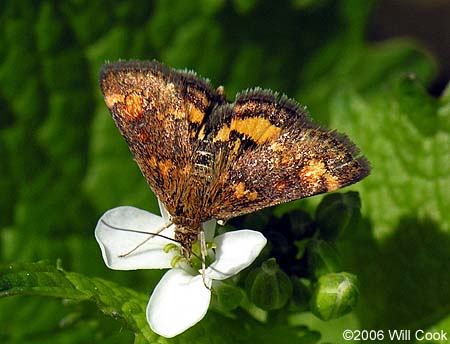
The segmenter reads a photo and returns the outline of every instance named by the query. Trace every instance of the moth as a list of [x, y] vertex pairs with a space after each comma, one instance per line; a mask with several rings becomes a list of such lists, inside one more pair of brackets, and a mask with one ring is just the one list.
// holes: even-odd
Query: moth
[[100, 86], [106, 103], [116, 124], [153, 192], [163, 204], [170, 216], [171, 224], [175, 225], [175, 240], [181, 244], [183, 255], [189, 258], [192, 246], [202, 232], [201, 224], [211, 219], [222, 221], [281, 203], [335, 190], [357, 182], [367, 176], [370, 171], [369, 163], [356, 146], [345, 135], [325, 129], [312, 122], [306, 110], [295, 101], [268, 90], [258, 88], [247, 90], [237, 94], [233, 103], [227, 102], [223, 87], [213, 89], [208, 80], [198, 77], [194, 72], [174, 70], [156, 61], [122, 61], [103, 65], [100, 75]]

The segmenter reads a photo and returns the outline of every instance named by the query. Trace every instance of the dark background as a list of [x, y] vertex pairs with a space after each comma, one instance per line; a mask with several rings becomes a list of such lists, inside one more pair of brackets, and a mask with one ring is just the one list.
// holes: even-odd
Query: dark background
[[429, 87], [431, 93], [436, 96], [440, 95], [447, 83], [450, 77], [450, 26], [449, 22], [450, 14], [450, 2], [447, 0], [415, 0], [411, 1], [405, 0], [384, 0], [378, 2], [375, 6], [370, 18], [368, 36], [369, 40], [380, 41], [395, 37], [409, 37], [414, 39], [425, 47], [437, 60], [439, 71], [438, 75]]

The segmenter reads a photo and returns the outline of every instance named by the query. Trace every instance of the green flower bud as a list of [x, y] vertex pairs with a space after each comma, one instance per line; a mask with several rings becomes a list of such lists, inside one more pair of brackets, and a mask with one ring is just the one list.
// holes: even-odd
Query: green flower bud
[[284, 229], [288, 229], [291, 235], [292, 235], [292, 239], [297, 240], [312, 236], [314, 233], [316, 228], [315, 223], [311, 216], [307, 212], [300, 210], [293, 210], [283, 215], [280, 221], [279, 227]]
[[312, 313], [322, 320], [328, 320], [342, 316], [350, 312], [356, 306], [357, 300], [359, 294], [358, 281], [356, 276], [352, 274], [344, 272], [339, 273], [332, 273], [321, 276], [315, 286], [312, 297], [310, 301], [310, 309]]
[[305, 311], [309, 309], [309, 302], [312, 294], [311, 289], [311, 283], [309, 279], [294, 277], [292, 279], [293, 290], [292, 295], [290, 301], [290, 310], [293, 311], [300, 312]]
[[327, 195], [318, 206], [316, 210], [316, 219], [320, 232], [321, 237], [328, 240], [335, 240], [343, 236], [347, 229], [356, 225], [361, 218], [360, 208], [361, 204], [358, 192], [348, 192], [346, 193], [338, 193]]
[[260, 268], [254, 269], [247, 277], [245, 283], [249, 299], [257, 306], [265, 310], [274, 310], [282, 308], [285, 305], [292, 293], [292, 284], [287, 274], [280, 269], [274, 258], [271, 258], [262, 264]]
[[238, 307], [241, 303], [244, 297], [244, 291], [240, 288], [233, 284], [229, 283], [223, 281], [215, 280], [213, 286], [213, 296], [212, 301], [214, 305], [219, 309], [226, 312], [230, 311]]
[[323, 275], [333, 272], [341, 271], [340, 260], [338, 252], [332, 243], [322, 240], [310, 240], [307, 245], [305, 255], [306, 256], [308, 269], [310, 274], [316, 278], [318, 278]]

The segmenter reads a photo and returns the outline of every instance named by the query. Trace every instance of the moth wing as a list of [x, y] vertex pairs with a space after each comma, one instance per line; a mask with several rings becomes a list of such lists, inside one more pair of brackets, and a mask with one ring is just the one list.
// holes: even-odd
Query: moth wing
[[204, 130], [209, 133], [205, 142], [212, 146], [208, 149], [215, 152], [215, 160], [212, 170], [213, 179], [209, 189], [211, 213], [214, 218], [224, 220], [281, 203], [330, 191], [355, 183], [369, 174], [370, 166], [367, 160], [359, 154], [359, 149], [344, 135], [324, 129], [312, 123], [306, 111], [295, 102], [285, 97], [278, 97], [275, 93], [256, 89], [239, 94], [233, 105], [218, 107]]
[[211, 88], [206, 80], [198, 78], [193, 72], [183, 72], [170, 69], [155, 61], [149, 62], [130, 61], [113, 63], [104, 65], [100, 74], [100, 85], [107, 105], [118, 128], [125, 139], [135, 159], [152, 190], [171, 214], [175, 214], [175, 207], [192, 173], [193, 166], [192, 162], [193, 148], [196, 143], [199, 128], [221, 97], [218, 93]]

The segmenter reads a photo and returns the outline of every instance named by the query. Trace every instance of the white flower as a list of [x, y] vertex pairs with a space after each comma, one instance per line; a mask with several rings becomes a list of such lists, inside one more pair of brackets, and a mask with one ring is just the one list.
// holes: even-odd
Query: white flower
[[[205, 287], [201, 273], [194, 270], [181, 262], [173, 269], [171, 264], [175, 256], [180, 255], [179, 250], [171, 250], [165, 253], [164, 249], [170, 242], [168, 238], [174, 238], [175, 225], [171, 225], [159, 233], [167, 238], [155, 236], [150, 239], [149, 233], [154, 233], [169, 222], [167, 212], [160, 205], [162, 217], [150, 213], [133, 207], [120, 207], [109, 210], [100, 219], [95, 230], [95, 236], [101, 248], [103, 259], [109, 268], [119, 270], [152, 269], [172, 268], [163, 277], [154, 290], [147, 307], [147, 320], [153, 331], [164, 337], [171, 338], [183, 332], [201, 320], [207, 312], [211, 297], [211, 290]], [[215, 226], [215, 221], [207, 221], [203, 226], [207, 242], [214, 241], [216, 247], [215, 252], [215, 259], [205, 270], [205, 282], [208, 287], [214, 287], [213, 281], [229, 278], [249, 266], [260, 253], [267, 241], [261, 233], [249, 230], [242, 230], [226, 233], [213, 238]], [[110, 226], [132, 230], [128, 231], [115, 229]]]

